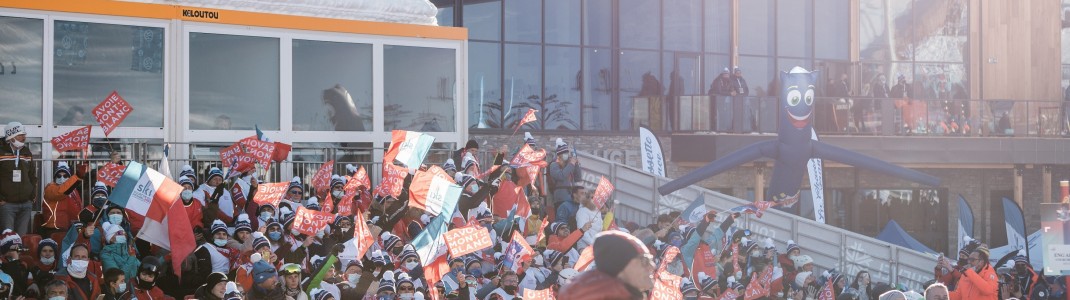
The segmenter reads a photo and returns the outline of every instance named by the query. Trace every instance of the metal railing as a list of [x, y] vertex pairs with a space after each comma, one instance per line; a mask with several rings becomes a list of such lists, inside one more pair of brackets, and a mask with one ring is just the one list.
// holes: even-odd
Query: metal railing
[[[889, 136], [898, 135], [931, 136], [1013, 137], [1070, 137], [1070, 102], [1041, 100], [909, 99], [851, 97], [819, 97], [814, 100], [812, 124], [818, 133], [824, 135], [868, 135]], [[631, 128], [646, 126], [656, 131], [742, 133], [776, 133], [781, 107], [778, 97], [736, 96], [719, 96], [695, 95], [670, 98], [657, 96], [631, 98]]]
[[[934, 256], [892, 245], [876, 239], [833, 226], [820, 223], [777, 210], [765, 211], [762, 219], [747, 215], [735, 224], [748, 229], [760, 238], [768, 237], [773, 239], [780, 249], [785, 249], [787, 240], [795, 240], [804, 250], [804, 254], [810, 255], [818, 266], [828, 269], [836, 269], [852, 277], [859, 271], [868, 271], [875, 280], [902, 285], [910, 289], [921, 290], [925, 282], [933, 278], [932, 268], [937, 260]], [[717, 211], [724, 211], [751, 202], [695, 186], [691, 186], [666, 196], [660, 196], [656, 188], [671, 179], [655, 176], [638, 169], [580, 152], [581, 166], [584, 172], [583, 179], [588, 188], [593, 190], [602, 175], [615, 184], [615, 190], [611, 197], [619, 202], [614, 209], [616, 218], [644, 225], [654, 223], [658, 214], [682, 210], [701, 194], [705, 197], [706, 205]]]

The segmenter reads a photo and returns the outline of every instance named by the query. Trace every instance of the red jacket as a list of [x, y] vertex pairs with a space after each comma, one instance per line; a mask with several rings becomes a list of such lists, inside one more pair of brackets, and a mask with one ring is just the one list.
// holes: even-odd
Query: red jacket
[[88, 272], [85, 278], [90, 280], [91, 289], [89, 293], [87, 293], [81, 290], [76, 282], [68, 275], [57, 275], [56, 279], [64, 281], [67, 284], [69, 293], [69, 299], [95, 300], [101, 293], [101, 289], [98, 277], [101, 277], [91, 272]]
[[559, 290], [558, 299], [591, 300], [611, 300], [634, 299], [645, 299], [645, 295], [631, 289], [618, 279], [596, 269], [592, 269], [584, 272], [576, 276], [566, 285]]
[[985, 265], [979, 274], [970, 268], [963, 272], [956, 289], [950, 293], [950, 300], [967, 300], [990, 299], [998, 299], [998, 279], [996, 273], [990, 265]]
[[[174, 298], [170, 296], [164, 294], [160, 288], [154, 286], [151, 290], [146, 290], [135, 288], [133, 290], [135, 298], [142, 300], [174, 300]], [[133, 283], [135, 281], [130, 281]], [[133, 284], [130, 285], [134, 286]]]
[[183, 205], [190, 223], [191, 227], [195, 228], [199, 227], [204, 228], [204, 225], [202, 219], [202, 211], [204, 210], [204, 206], [200, 202], [193, 198], [190, 205]]
[[563, 239], [556, 234], [551, 234], [548, 239], [547, 249], [549, 249], [564, 253], [567, 253], [572, 246], [583, 236], [582, 230], [574, 230], [570, 235]]
[[50, 183], [45, 186], [44, 193], [44, 199], [42, 207], [42, 211], [44, 222], [41, 226], [46, 228], [55, 229], [65, 229], [69, 228], [72, 221], [76, 221], [78, 217], [78, 213], [82, 210], [82, 199], [80, 194], [76, 189], [67, 194], [66, 191], [71, 190], [74, 185], [79, 182], [79, 178], [75, 175], [61, 185], [54, 183]]

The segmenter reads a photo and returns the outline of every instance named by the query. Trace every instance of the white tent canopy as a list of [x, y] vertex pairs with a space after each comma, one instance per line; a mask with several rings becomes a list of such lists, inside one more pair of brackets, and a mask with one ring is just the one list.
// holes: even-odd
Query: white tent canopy
[[267, 13], [341, 19], [425, 25], [437, 25], [436, 15], [438, 9], [428, 0], [123, 0], [130, 2], [137, 2], [188, 6]]

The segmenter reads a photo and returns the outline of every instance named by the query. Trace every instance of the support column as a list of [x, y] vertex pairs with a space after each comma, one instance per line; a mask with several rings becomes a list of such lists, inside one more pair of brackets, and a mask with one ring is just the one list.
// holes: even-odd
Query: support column
[[766, 168], [766, 162], [755, 162], [755, 180], [754, 189], [755, 201], [764, 201], [764, 172]]
[[1042, 174], [1042, 198], [1043, 196], [1042, 203], [1053, 203], [1052, 183], [1052, 173], [1051, 166], [1047, 165], [1041, 166]]
[[1020, 207], [1024, 207], [1023, 204], [1023, 178], [1024, 166], [1020, 165], [1015, 165], [1013, 170], [1014, 186], [1014, 200]]

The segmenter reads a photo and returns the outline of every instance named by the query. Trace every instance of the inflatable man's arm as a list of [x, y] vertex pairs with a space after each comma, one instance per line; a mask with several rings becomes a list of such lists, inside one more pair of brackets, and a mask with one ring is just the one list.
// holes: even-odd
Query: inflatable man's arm
[[937, 177], [892, 164], [878, 159], [822, 142], [816, 141], [812, 141], [815, 158], [826, 159], [836, 161], [857, 167], [883, 173], [929, 186], [936, 187], [940, 185], [941, 180]]
[[773, 157], [776, 150], [776, 146], [777, 140], [767, 140], [746, 147], [729, 154], [706, 165], [684, 176], [665, 184], [658, 188], [660, 194], [665, 195], [716, 175], [743, 164], [762, 157]]

